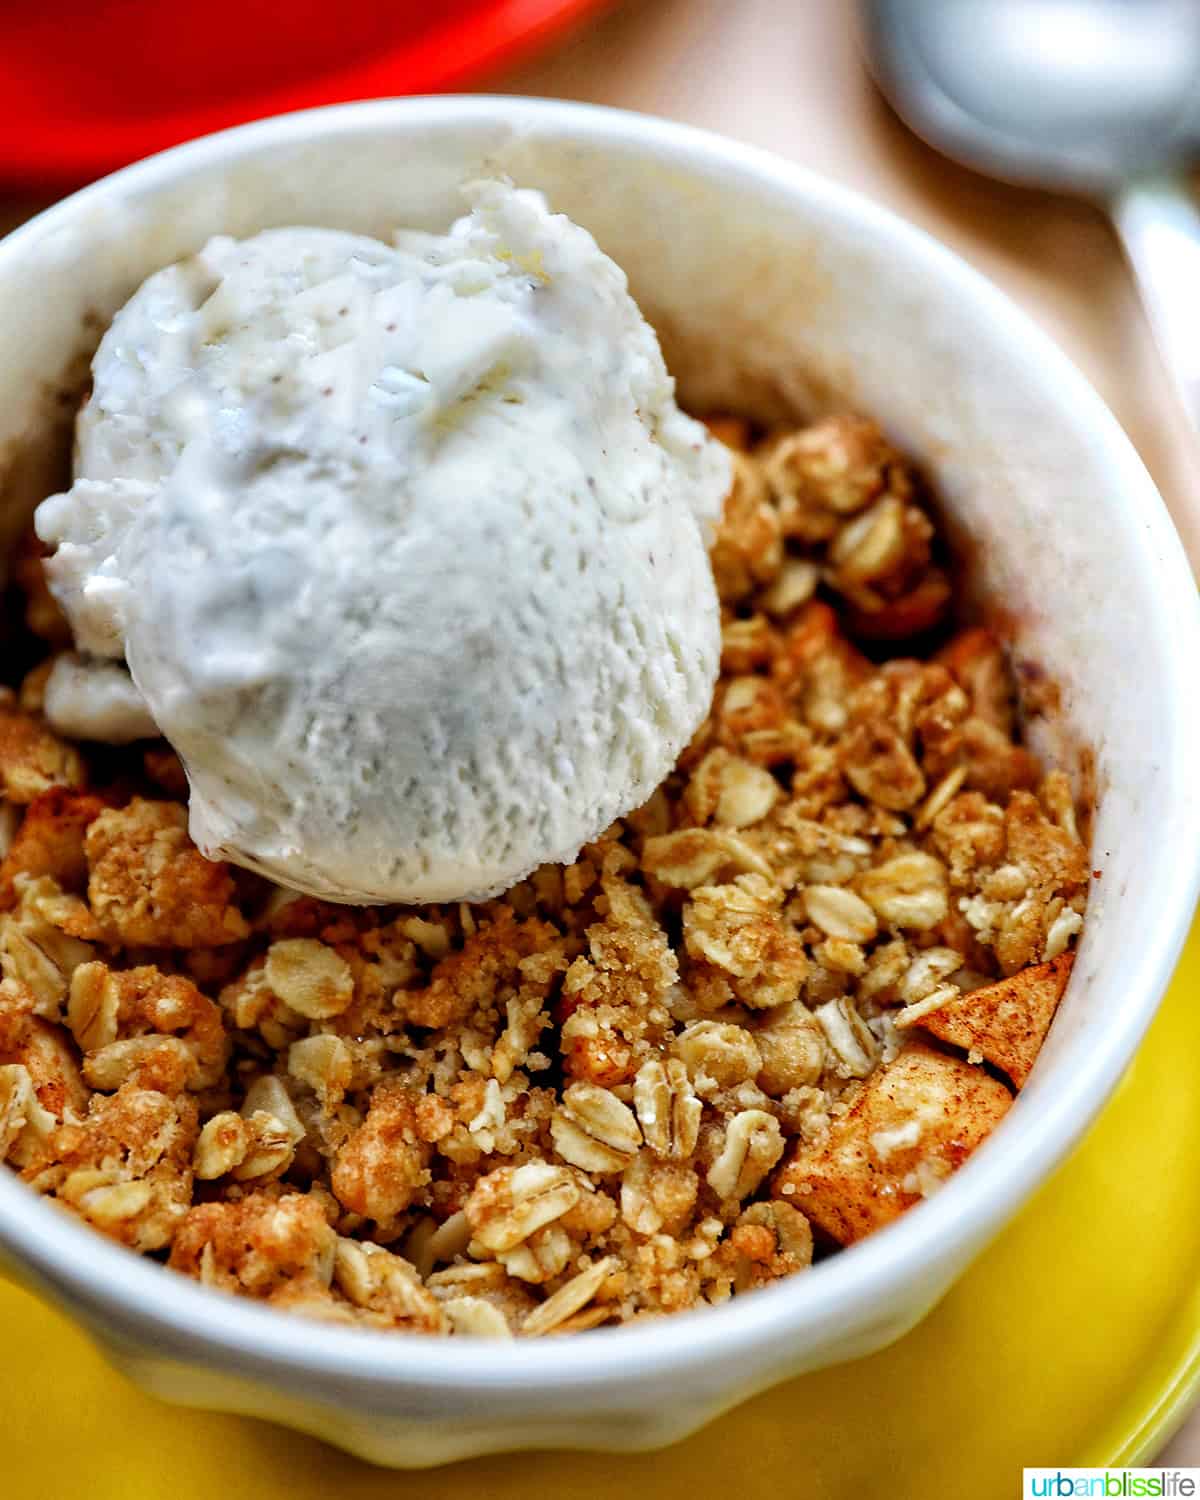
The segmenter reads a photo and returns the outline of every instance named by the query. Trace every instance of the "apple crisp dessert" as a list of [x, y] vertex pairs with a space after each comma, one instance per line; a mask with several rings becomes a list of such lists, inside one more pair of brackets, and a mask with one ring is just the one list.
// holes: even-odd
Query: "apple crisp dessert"
[[117, 750], [62, 741], [39, 712], [49, 661], [70, 642], [30, 545], [14, 568], [31, 668], [0, 704], [0, 909], [0, 1153], [27, 1183], [114, 1240], [212, 1286], [325, 1320], [426, 1333], [504, 1337], [577, 1331], [719, 1302], [787, 1276], [884, 1225], [937, 1189], [1002, 1118], [1029, 1074], [1068, 979], [1090, 876], [1067, 775], [1043, 769], [1020, 741], [1013, 683], [1001, 644], [984, 629], [948, 630], [951, 591], [919, 479], [868, 420], [839, 415], [759, 441], [736, 419], [710, 424], [734, 451], [735, 482], [711, 556], [724, 611], [722, 671], [708, 719], [656, 795], [563, 867], [545, 867], [501, 898], [476, 906], [362, 909], [323, 904], [202, 856], [188, 838], [184, 770], [160, 741]]

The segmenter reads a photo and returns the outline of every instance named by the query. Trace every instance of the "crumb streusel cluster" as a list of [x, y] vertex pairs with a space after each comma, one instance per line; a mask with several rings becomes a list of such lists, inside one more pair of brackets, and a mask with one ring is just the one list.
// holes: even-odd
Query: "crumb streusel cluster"
[[[837, 416], [756, 445], [740, 421], [711, 424], [735, 452], [736, 479], [712, 557], [724, 609], [723, 666], [710, 715], [662, 788], [566, 867], [546, 867], [498, 900], [475, 906], [351, 909], [296, 896], [200, 855], [188, 839], [183, 771], [163, 744], [117, 752], [62, 743], [39, 717], [43, 662], [0, 707], [0, 820], [9, 846], [0, 873], [0, 1153], [28, 1183], [109, 1236], [205, 1283], [328, 1320], [413, 1331], [507, 1337], [579, 1330], [716, 1302], [808, 1267], [814, 1256], [867, 1235], [936, 1188], [1001, 1118], [1028, 1075], [1067, 979], [1086, 900], [1088, 864], [1066, 775], [1042, 770], [1017, 740], [1013, 688], [999, 644], [982, 628], [956, 635], [929, 659], [869, 660], [855, 644], [924, 636], [941, 622], [951, 595], [917, 480], [869, 421]], [[30, 630], [56, 650], [69, 642], [30, 548], [15, 569]]]

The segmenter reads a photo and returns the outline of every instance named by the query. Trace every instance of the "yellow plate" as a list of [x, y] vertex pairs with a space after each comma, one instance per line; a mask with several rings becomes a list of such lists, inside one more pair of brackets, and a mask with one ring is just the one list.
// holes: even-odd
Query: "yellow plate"
[[780, 1495], [852, 1500], [886, 1491], [889, 1500], [968, 1493], [976, 1500], [1015, 1494], [1021, 1466], [1137, 1464], [1164, 1442], [1200, 1389], [1200, 1089], [1197, 1085], [1195, 1000], [1200, 986], [1200, 927], [1197, 923], [1162, 1011], [1116, 1096], [1078, 1152], [919, 1328], [890, 1349], [856, 1363], [800, 1379], [752, 1401], [675, 1449], [632, 1458], [569, 1454], [514, 1455], [408, 1476], [370, 1468], [310, 1439], [253, 1421], [168, 1408], [126, 1384], [71, 1325], [23, 1292], [0, 1285], [4, 1370], [0, 1383], [4, 1494], [118, 1500], [170, 1495], [172, 1500], [371, 1499], [417, 1493], [443, 1500], [528, 1500], [531, 1489], [557, 1500], [609, 1500], [613, 1494], [647, 1493], [698, 1500], [776, 1500]]

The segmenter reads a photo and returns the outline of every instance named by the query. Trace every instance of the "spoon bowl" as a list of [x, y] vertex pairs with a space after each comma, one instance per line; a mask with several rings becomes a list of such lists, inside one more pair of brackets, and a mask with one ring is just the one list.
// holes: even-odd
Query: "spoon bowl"
[[1192, 0], [941, 0], [935, 5], [905, 0], [865, 0], [863, 8], [868, 61], [877, 82], [902, 120], [929, 144], [971, 168], [1009, 182], [1081, 194], [1099, 202], [1112, 216], [1139, 282], [1158, 343], [1194, 430], [1200, 430], [1200, 218], [1183, 176], [1200, 154], [1200, 7]]

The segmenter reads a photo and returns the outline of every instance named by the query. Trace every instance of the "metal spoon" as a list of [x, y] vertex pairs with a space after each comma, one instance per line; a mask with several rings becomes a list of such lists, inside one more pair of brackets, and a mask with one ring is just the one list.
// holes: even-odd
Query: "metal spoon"
[[1182, 175], [1200, 156], [1200, 0], [862, 0], [869, 62], [878, 83], [901, 118], [931, 145], [975, 169], [1008, 181], [1084, 194], [1108, 209], [1124, 245], [1162, 354], [1194, 429], [1200, 435], [1200, 213]]

